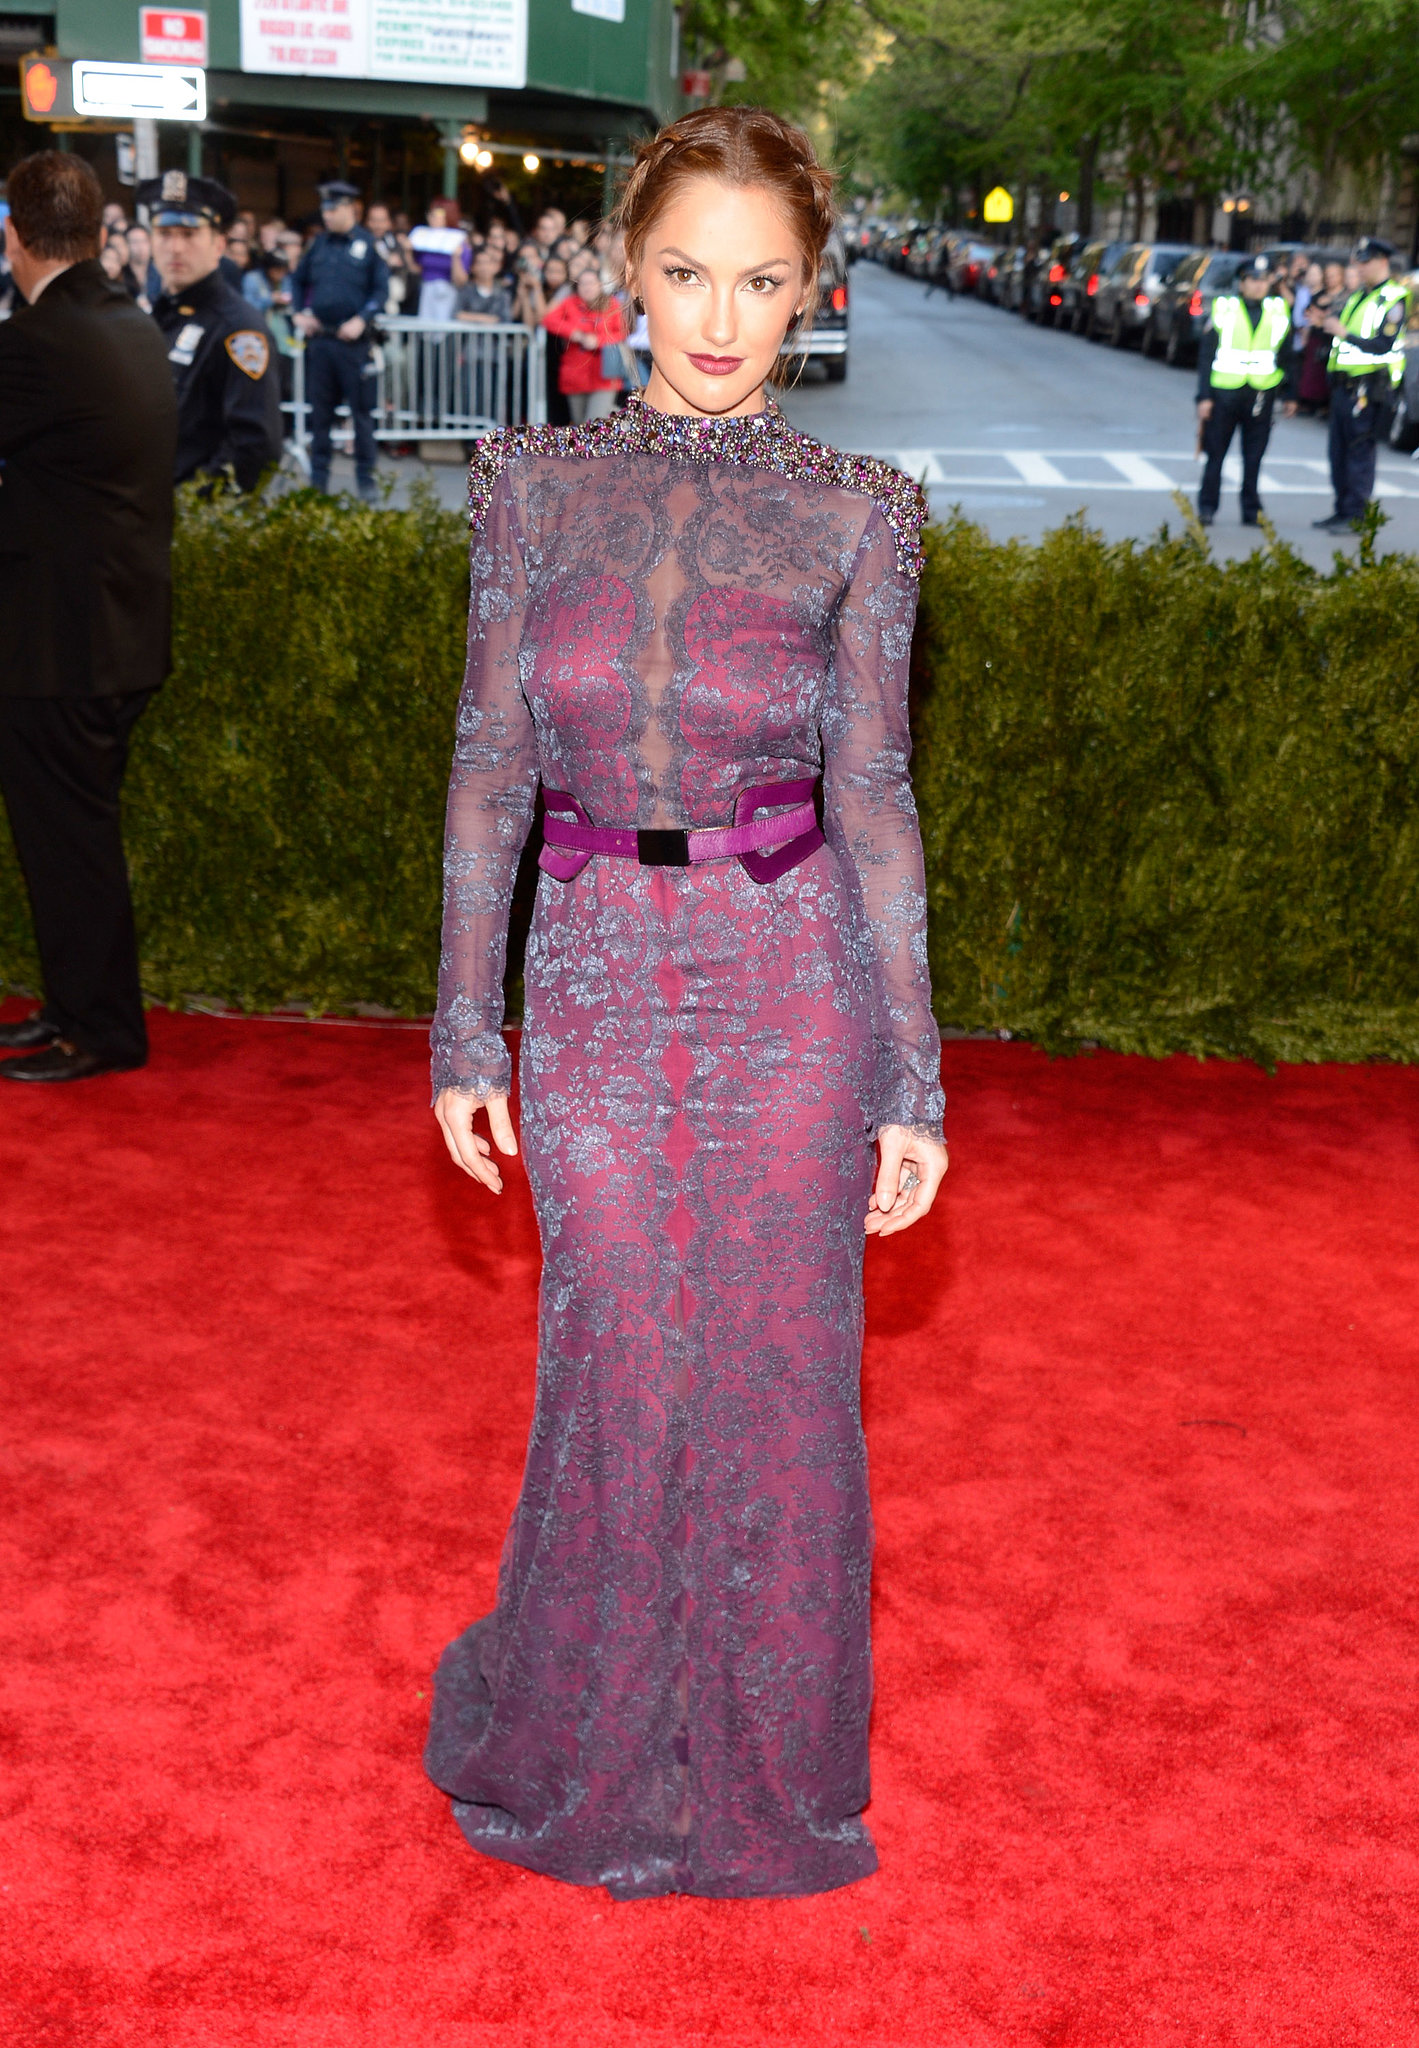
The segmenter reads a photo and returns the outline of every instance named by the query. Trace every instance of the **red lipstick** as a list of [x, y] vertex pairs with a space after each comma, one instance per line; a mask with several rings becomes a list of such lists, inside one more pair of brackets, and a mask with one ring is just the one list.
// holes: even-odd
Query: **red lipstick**
[[702, 373], [712, 376], [728, 376], [742, 366], [744, 359], [739, 357], [692, 354], [687, 358], [695, 368]]

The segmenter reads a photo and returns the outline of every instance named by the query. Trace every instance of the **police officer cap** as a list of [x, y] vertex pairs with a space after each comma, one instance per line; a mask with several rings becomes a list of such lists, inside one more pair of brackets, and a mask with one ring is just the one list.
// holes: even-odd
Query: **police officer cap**
[[361, 195], [358, 187], [344, 180], [331, 180], [318, 186], [318, 195], [322, 209], [336, 206], [348, 201], [358, 200]]
[[1395, 253], [1394, 245], [1379, 237], [1366, 237], [1358, 241], [1354, 250], [1354, 261], [1362, 263], [1378, 259], [1391, 259]]
[[1272, 265], [1269, 258], [1263, 254], [1258, 254], [1247, 259], [1241, 266], [1237, 274], [1239, 278], [1268, 278], [1272, 273]]
[[135, 196], [138, 205], [153, 226], [211, 226], [224, 233], [236, 219], [237, 203], [232, 192], [215, 180], [192, 175], [180, 170], [169, 170], [138, 185]]

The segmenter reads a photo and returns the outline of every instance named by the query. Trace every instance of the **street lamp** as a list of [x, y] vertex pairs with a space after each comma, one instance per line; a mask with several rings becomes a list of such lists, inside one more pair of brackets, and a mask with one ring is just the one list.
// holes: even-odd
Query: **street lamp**
[[528, 152], [522, 157], [523, 169], [529, 173], [536, 173], [540, 167], [540, 158], [535, 152]]

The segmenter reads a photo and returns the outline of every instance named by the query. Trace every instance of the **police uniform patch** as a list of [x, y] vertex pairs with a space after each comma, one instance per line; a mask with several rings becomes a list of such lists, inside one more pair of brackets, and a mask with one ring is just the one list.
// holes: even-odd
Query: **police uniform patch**
[[269, 360], [269, 344], [266, 335], [252, 330], [241, 330], [227, 335], [224, 345], [231, 360], [254, 381], [259, 381], [265, 374]]
[[187, 174], [179, 170], [169, 170], [162, 175], [160, 203], [185, 203], [187, 196]]

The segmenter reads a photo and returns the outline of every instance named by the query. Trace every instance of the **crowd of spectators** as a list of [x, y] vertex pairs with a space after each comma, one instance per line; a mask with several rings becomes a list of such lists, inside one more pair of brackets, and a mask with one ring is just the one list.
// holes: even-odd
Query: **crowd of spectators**
[[[435, 198], [422, 224], [378, 201], [364, 209], [364, 224], [388, 264], [389, 284], [385, 313], [488, 325], [512, 322], [547, 331], [549, 417], [561, 425], [610, 411], [627, 388], [644, 379], [645, 338], [623, 292], [620, 238], [609, 224], [572, 219], [554, 205], [540, 212], [530, 232], [523, 232], [514, 206], [492, 211], [482, 227], [464, 215], [457, 200]], [[227, 238], [223, 271], [266, 320], [278, 350], [289, 357], [299, 345], [293, 322], [292, 280], [303, 251], [321, 228], [318, 214], [300, 225], [241, 211]], [[161, 291], [147, 230], [115, 202], [105, 209], [101, 264], [144, 310], [151, 310]]]

